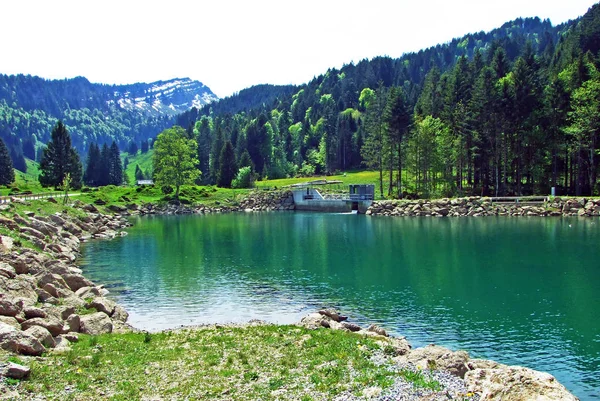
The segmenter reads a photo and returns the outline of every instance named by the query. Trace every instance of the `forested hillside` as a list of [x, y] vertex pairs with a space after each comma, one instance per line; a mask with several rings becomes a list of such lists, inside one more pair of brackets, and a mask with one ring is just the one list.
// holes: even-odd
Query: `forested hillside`
[[[367, 167], [381, 171], [381, 192], [394, 197], [408, 192], [419, 196], [444, 196], [461, 194], [496, 195], [548, 193], [552, 186], [558, 187], [558, 193], [587, 194], [597, 191], [597, 161], [599, 82], [598, 74], [599, 8], [597, 4], [582, 18], [556, 27], [537, 18], [517, 19], [489, 33], [476, 33], [397, 59], [381, 57], [333, 69], [294, 90], [293, 95], [279, 94], [276, 100], [245, 108], [240, 106], [242, 93], [227, 100], [229, 106], [221, 109], [218, 103], [199, 111], [193, 131], [198, 143], [198, 156], [204, 182], [215, 182], [220, 167], [218, 155], [228, 140], [235, 146], [238, 161], [247, 150], [257, 175], [271, 178], [333, 172]], [[191, 120], [189, 113], [179, 121], [187, 128]]]
[[81, 77], [63, 80], [46, 80], [38, 77], [21, 75], [0, 75], [0, 136], [9, 148], [16, 168], [24, 172], [25, 165], [24, 156], [34, 160], [44, 144], [49, 141], [51, 129], [60, 118], [68, 128], [73, 140], [73, 144], [80, 153], [86, 152], [92, 142], [101, 144], [115, 142], [124, 150], [132, 140], [139, 143], [155, 136], [161, 131], [175, 122], [175, 116], [195, 106], [199, 107], [218, 98], [200, 82], [187, 79], [177, 79], [146, 84], [140, 83], [129, 85], [108, 85], [94, 84]]

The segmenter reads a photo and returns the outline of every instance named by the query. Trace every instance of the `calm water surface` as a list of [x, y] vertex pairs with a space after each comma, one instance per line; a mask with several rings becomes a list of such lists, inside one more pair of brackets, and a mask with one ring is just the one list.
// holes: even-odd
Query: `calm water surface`
[[404, 334], [415, 347], [433, 343], [469, 351], [471, 355], [550, 372], [582, 400], [600, 398], [600, 220], [547, 218], [383, 218], [343, 214], [271, 213], [148, 217], [136, 219], [126, 238], [88, 243], [83, 247], [85, 275], [111, 289], [112, 296], [130, 312], [130, 323], [139, 328], [153, 330], [210, 322], [244, 322], [254, 318], [280, 323], [291, 323], [320, 306], [336, 306], [361, 324], [378, 323], [395, 334]]

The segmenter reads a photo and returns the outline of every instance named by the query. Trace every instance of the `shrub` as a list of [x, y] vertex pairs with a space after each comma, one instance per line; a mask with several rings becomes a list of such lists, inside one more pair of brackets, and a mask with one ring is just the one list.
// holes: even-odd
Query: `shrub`
[[247, 166], [239, 169], [238, 173], [232, 182], [232, 188], [251, 188], [253, 184], [253, 177], [251, 167]]

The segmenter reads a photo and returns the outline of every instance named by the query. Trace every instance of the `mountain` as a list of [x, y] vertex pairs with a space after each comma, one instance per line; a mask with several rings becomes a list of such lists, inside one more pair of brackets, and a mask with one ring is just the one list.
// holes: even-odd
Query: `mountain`
[[177, 115], [187, 111], [193, 107], [199, 108], [219, 99], [208, 87], [198, 81], [194, 81], [188, 78], [179, 79], [178, 78], [166, 81], [159, 81], [148, 84], [142, 83], [129, 85], [113, 86], [114, 99], [109, 101], [117, 104], [123, 109], [129, 111], [138, 111], [154, 117], [164, 115]]
[[217, 176], [219, 151], [228, 140], [235, 146], [237, 160], [248, 157], [258, 177], [278, 178], [297, 175], [326, 174], [367, 167], [382, 170], [388, 195], [407, 192], [414, 196], [450, 196], [464, 194], [510, 195], [549, 193], [552, 186], [561, 194], [585, 195], [598, 192], [598, 120], [587, 116], [588, 109], [600, 110], [600, 45], [600, 4], [596, 4], [582, 17], [557, 26], [538, 18], [519, 18], [489, 32], [476, 32], [399, 58], [377, 57], [334, 68], [289, 92], [274, 93], [268, 88], [268, 101], [258, 101], [244, 91], [199, 110], [193, 110], [177, 118], [197, 135], [200, 165], [203, 180], [214, 183]]
[[198, 108], [218, 99], [204, 83], [186, 78], [180, 78], [164, 81], [118, 85], [95, 84], [82, 77], [60, 80], [50, 80], [28, 75], [0, 75], [0, 136], [8, 146], [17, 168], [24, 167], [23, 155], [36, 160], [36, 155], [49, 140], [51, 130], [57, 120], [62, 119], [72, 136], [73, 144], [81, 153], [85, 153], [92, 141], [101, 144], [116, 141], [121, 149], [125, 149], [131, 141], [139, 143], [155, 137], [159, 132], [173, 124], [176, 116], [194, 107]]

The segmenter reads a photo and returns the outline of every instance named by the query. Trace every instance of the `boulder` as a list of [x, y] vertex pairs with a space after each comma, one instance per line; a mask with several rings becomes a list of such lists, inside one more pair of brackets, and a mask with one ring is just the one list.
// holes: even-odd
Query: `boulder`
[[2, 276], [8, 279], [12, 279], [16, 277], [16, 272], [13, 266], [3, 262], [0, 262], [0, 276]]
[[86, 286], [88, 287], [82, 287], [75, 291], [75, 294], [80, 297], [80, 298], [85, 299], [93, 297], [100, 296], [100, 292], [98, 288], [90, 286]]
[[14, 278], [10, 279], [0, 276], [0, 292], [3, 292], [7, 298], [11, 297], [15, 299], [18, 298], [23, 300], [25, 299], [29, 299], [31, 304], [35, 303], [38, 298], [36, 291], [36, 287], [35, 279], [28, 275], [19, 275]]
[[44, 319], [42, 318], [33, 318], [26, 321], [20, 324], [24, 331], [33, 326], [39, 326], [44, 328], [48, 330], [52, 335], [52, 336], [56, 336], [63, 333], [63, 326], [62, 322], [57, 319], [51, 318]]
[[26, 319], [40, 318], [44, 318], [48, 316], [47, 315], [45, 311], [39, 308], [31, 306], [27, 306], [29, 307], [25, 307], [23, 311]]
[[547, 373], [532, 370], [527, 368], [516, 366], [493, 369], [477, 369], [467, 372], [465, 376], [465, 382], [469, 391], [480, 394], [480, 400], [514, 401], [521, 400], [552, 401], [552, 400], [573, 401], [579, 400], [567, 391], [565, 387], [559, 383], [553, 376]]
[[332, 309], [325, 309], [323, 310], [319, 310], [319, 312], [318, 313], [324, 316], [326, 316], [332, 319], [337, 322], [339, 322], [347, 320], [349, 318], [346, 316], [340, 315], [336, 310]]
[[111, 317], [116, 307], [116, 303], [108, 299], [100, 297], [97, 297], [92, 300], [86, 304], [86, 308], [95, 308], [97, 311], [102, 312]]
[[84, 287], [89, 287], [93, 286], [93, 283], [80, 274], [66, 274], [62, 276], [64, 280], [68, 286], [72, 291], [76, 291]]
[[73, 315], [68, 316], [66, 320], [66, 322], [69, 328], [69, 332], [79, 332], [80, 330], [81, 324], [81, 320], [80, 316], [76, 314], [71, 314]]
[[14, 317], [4, 316], [0, 316], [0, 323], [2, 323], [13, 327], [17, 329], [21, 329], [19, 328], [21, 327], [19, 321]]
[[9, 252], [13, 249], [14, 245], [14, 241], [13, 238], [6, 236], [0, 236], [0, 252], [4, 254]]
[[117, 304], [115, 307], [112, 317], [112, 319], [121, 322], [125, 323], [129, 317], [128, 313], [124, 308]]
[[319, 313], [312, 313], [302, 318], [299, 324], [301, 326], [310, 329], [317, 329], [323, 327], [330, 328], [329, 319], [325, 317]]
[[113, 328], [112, 322], [106, 314], [102, 312], [98, 312], [93, 314], [82, 316], [80, 322], [80, 332], [86, 334], [97, 335], [107, 333], [111, 333]]
[[0, 216], [0, 225], [2, 225], [10, 229], [11, 230], [17, 230], [19, 229], [19, 225], [14, 220], [7, 218], [3, 216]]
[[24, 332], [20, 331], [13, 327], [2, 323], [0, 323], [0, 348], [14, 353], [18, 353], [26, 355], [39, 356], [47, 349], [33, 336]]
[[78, 342], [79, 338], [79, 334], [75, 332], [69, 332], [69, 333], [61, 335], [61, 337], [65, 338], [67, 340], [71, 343], [75, 343]]
[[343, 321], [345, 322], [341, 322], [341, 324], [343, 328], [352, 332], [357, 332], [361, 330], [361, 327], [356, 324], [347, 322]]
[[13, 317], [17, 315], [21, 310], [21, 308], [16, 301], [15, 303], [14, 300], [9, 299], [2, 297], [4, 298], [0, 298], [0, 315], [5, 316], [9, 316]]
[[434, 345], [430, 345], [425, 347], [415, 349], [406, 356], [406, 361], [414, 364], [417, 368], [426, 369], [444, 370], [456, 376], [463, 378], [469, 369], [467, 363], [469, 359], [468, 353], [464, 351], [452, 351], [443, 347]]
[[387, 337], [388, 335], [386, 331], [382, 328], [376, 325], [370, 325], [367, 329], [368, 332], [371, 332], [381, 336]]
[[48, 330], [43, 327], [39, 326], [31, 326], [23, 332], [28, 334], [38, 339], [39, 342], [47, 348], [53, 348], [55, 345], [55, 341], [52, 335]]
[[20, 380], [24, 379], [28, 377], [30, 373], [30, 368], [22, 365], [11, 362], [10, 361], [8, 365], [5, 369], [4, 375], [9, 378]]

